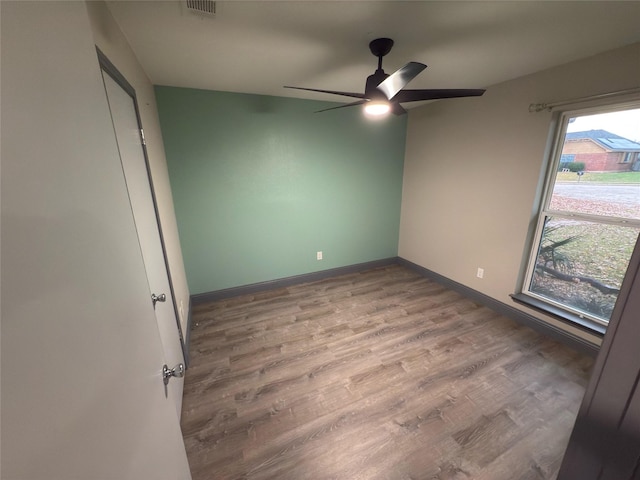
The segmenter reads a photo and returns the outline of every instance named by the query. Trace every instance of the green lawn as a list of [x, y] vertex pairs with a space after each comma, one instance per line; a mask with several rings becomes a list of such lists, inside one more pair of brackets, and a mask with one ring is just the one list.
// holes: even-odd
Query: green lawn
[[577, 182], [610, 183], [624, 183], [629, 184], [640, 183], [640, 172], [585, 172], [581, 179], [575, 172], [558, 172], [557, 175], [556, 181], [565, 182]]
[[[552, 220], [549, 224], [549, 230], [545, 236], [544, 244], [548, 246], [548, 241], [560, 241], [571, 237], [575, 240], [556, 248], [554, 258], [557, 262], [545, 264], [565, 274], [588, 277], [614, 288], [620, 288], [639, 231], [636, 227], [623, 227], [615, 225], [595, 224], [586, 222], [563, 220]], [[560, 303], [608, 320], [614, 307], [617, 295], [602, 293], [587, 283], [578, 281], [570, 282], [542, 275], [535, 275], [531, 290]], [[539, 263], [545, 263], [545, 257], [539, 257]]]
[[[600, 224], [586, 222], [561, 220], [557, 221], [556, 230], [546, 236], [551, 242], [573, 237], [575, 240], [559, 248], [559, 253], [571, 260], [575, 274], [589, 276], [606, 284], [619, 287], [622, 282], [625, 273], [639, 232], [637, 227]], [[550, 226], [554, 225], [553, 220]]]

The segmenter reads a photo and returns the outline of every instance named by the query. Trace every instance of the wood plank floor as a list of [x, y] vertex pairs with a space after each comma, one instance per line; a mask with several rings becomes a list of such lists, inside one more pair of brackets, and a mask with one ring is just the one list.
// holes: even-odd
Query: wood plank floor
[[231, 479], [390, 479], [513, 480], [554, 479], [570, 434], [593, 360], [511, 321], [403, 267], [391, 266], [311, 283], [206, 304], [194, 309], [194, 324], [191, 336], [191, 366], [186, 374], [182, 416], [182, 428], [194, 480]]

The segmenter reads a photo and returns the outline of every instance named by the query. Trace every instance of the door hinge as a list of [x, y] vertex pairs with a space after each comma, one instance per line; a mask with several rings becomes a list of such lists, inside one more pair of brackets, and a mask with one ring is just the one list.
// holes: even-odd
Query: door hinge
[[140, 129], [140, 133], [141, 141], [143, 146], [146, 146], [146, 142], [144, 134], [144, 131], [141, 127]]

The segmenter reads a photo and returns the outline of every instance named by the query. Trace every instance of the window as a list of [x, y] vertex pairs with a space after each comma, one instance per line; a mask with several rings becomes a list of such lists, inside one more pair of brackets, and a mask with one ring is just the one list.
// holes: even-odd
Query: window
[[560, 116], [559, 129], [549, 166], [544, 195], [522, 290], [523, 295], [515, 295], [521, 300], [602, 333], [610, 318], [634, 246], [640, 232], [640, 171], [633, 171], [631, 162], [621, 164], [619, 160], [622, 153], [640, 147], [640, 103], [622, 107], [584, 111], [565, 112]]

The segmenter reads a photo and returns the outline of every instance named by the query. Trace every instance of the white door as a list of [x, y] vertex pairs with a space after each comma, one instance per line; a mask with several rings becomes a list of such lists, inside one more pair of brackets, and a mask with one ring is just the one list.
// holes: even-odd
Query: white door
[[95, 480], [187, 480], [191, 479], [179, 424], [172, 399], [165, 396], [161, 372], [165, 359], [148, 292], [146, 276], [96, 54], [85, 2], [1, 2], [0, 6], [2, 54], [1, 232], [2, 346], [2, 456], [1, 479], [50, 480], [88, 479]]
[[[181, 337], [159, 229], [155, 206], [138, 120], [134, 98], [103, 69], [102, 73], [121, 161], [133, 214], [149, 287], [148, 301], [153, 305], [166, 360], [170, 369], [184, 362]], [[173, 378], [168, 385], [176, 405], [176, 409], [179, 419], [180, 415], [184, 378]]]

